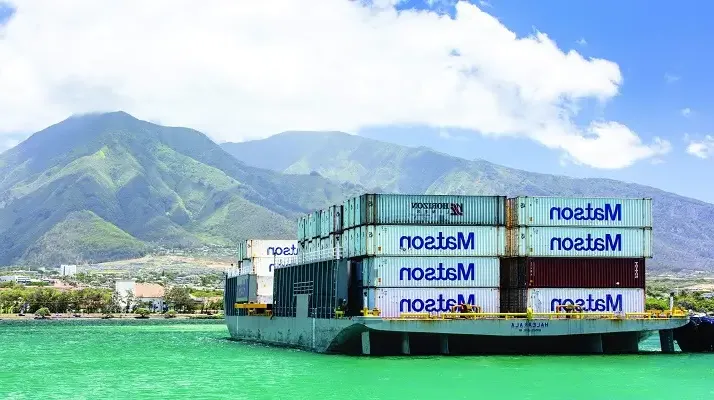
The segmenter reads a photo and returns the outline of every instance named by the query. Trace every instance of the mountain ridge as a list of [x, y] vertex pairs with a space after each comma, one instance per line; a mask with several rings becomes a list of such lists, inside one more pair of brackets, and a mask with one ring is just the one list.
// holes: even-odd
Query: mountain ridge
[[[0, 155], [0, 238], [0, 265], [35, 260], [54, 263], [73, 262], [77, 259], [94, 262], [115, 259], [120, 255], [114, 243], [96, 243], [86, 239], [87, 226], [101, 226], [103, 231], [132, 244], [134, 251], [121, 256], [141, 256], [148, 249], [158, 246], [194, 247], [204, 243], [230, 245], [240, 239], [258, 235], [268, 238], [293, 237], [297, 215], [341, 201], [346, 194], [355, 194], [363, 190], [356, 185], [336, 183], [318, 176], [286, 175], [249, 166], [235, 159], [202, 133], [188, 128], [166, 127], [139, 120], [124, 112], [113, 112], [73, 116], [32, 135], [25, 141]], [[54, 228], [63, 223], [75, 234], [76, 253], [56, 252], [54, 258], [32, 252], [51, 253], [47, 244], [56, 242], [60, 231]], [[104, 251], [84, 248], [82, 242], [105, 246]], [[146, 245], [141, 247], [128, 236]], [[255, 221], [246, 225], [240, 221]]]
[[[438, 194], [529, 195], [632, 197], [653, 197], [655, 236], [655, 256], [651, 264], [658, 269], [699, 269], [714, 270], [714, 249], [707, 244], [714, 241], [714, 204], [678, 195], [655, 187], [605, 178], [581, 178], [532, 172], [503, 166], [482, 159], [468, 160], [424, 147], [409, 147], [343, 133], [339, 134], [320, 132], [284, 132], [265, 139], [239, 143], [226, 143], [220, 144], [226, 151], [247, 164], [290, 174], [304, 174], [314, 171], [337, 182], [348, 182], [385, 192]], [[284, 155], [288, 149], [296, 149], [288, 156]], [[270, 157], [279, 153], [282, 157]]]

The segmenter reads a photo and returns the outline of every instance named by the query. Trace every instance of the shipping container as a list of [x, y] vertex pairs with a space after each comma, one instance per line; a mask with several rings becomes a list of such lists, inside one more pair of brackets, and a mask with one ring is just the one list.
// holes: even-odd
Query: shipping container
[[332, 249], [336, 249], [341, 248], [341, 241], [340, 236], [342, 235], [336, 234], [332, 234], [327, 237], [320, 239], [320, 250], [324, 252]]
[[333, 318], [340, 299], [347, 299], [347, 262], [343, 260], [333, 260], [281, 267], [275, 270], [275, 282], [273, 294], [273, 315], [280, 317], [296, 317], [296, 296], [302, 294], [309, 295], [308, 316], [318, 318]]
[[555, 197], [525, 197], [508, 198], [506, 211], [508, 226], [574, 226], [651, 228], [653, 223], [652, 210], [652, 199], [648, 198], [611, 198]]
[[537, 313], [547, 313], [556, 312], [557, 306], [562, 305], [574, 305], [581, 306], [584, 312], [635, 313], [644, 312], [645, 306], [645, 289], [631, 288], [596, 288], [539, 288], [527, 290], [528, 305]]
[[233, 276], [227, 278], [225, 282], [224, 293], [224, 310], [226, 316], [233, 316], [237, 315], [234, 305], [236, 301], [237, 289], [237, 277]]
[[264, 300], [268, 298], [272, 298], [273, 290], [273, 277], [262, 277], [250, 274], [251, 275], [241, 275], [235, 278], [236, 280], [236, 290], [235, 303], [241, 303], [258, 302], [258, 299]]
[[448, 256], [493, 257], [503, 255], [505, 250], [505, 227], [489, 226], [419, 226], [397, 225], [368, 225], [351, 229], [354, 243], [351, 253], [351, 257], [368, 256]]
[[361, 260], [362, 279], [362, 285], [366, 287], [433, 287], [480, 287], [497, 288], [499, 284], [499, 257], [369, 257]]
[[347, 203], [348, 210], [345, 210], [344, 229], [362, 225], [497, 225], [505, 225], [505, 196], [470, 196], [448, 195], [415, 195], [393, 194], [366, 194], [350, 199]]
[[245, 240], [238, 243], [238, 259], [240, 260], [249, 259], [257, 257], [292, 256], [297, 256], [299, 247], [297, 240]]
[[523, 257], [527, 256], [542, 257], [636, 257], [652, 258], [652, 229], [648, 228], [548, 227], [521, 227], [509, 229], [507, 233], [506, 254], [512, 257]]
[[390, 318], [399, 317], [401, 313], [416, 312], [425, 312], [436, 315], [450, 311], [453, 306], [463, 303], [481, 307], [481, 312], [492, 313], [499, 313], [499, 288], [363, 288], [363, 294], [366, 299], [366, 304], [369, 309], [379, 308], [381, 317]]
[[342, 205], [335, 205], [325, 209], [320, 212], [321, 213], [320, 220], [321, 224], [320, 235], [323, 238], [327, 237], [331, 234], [336, 233], [340, 233], [342, 230]]
[[565, 258], [547, 257], [541, 258], [531, 257], [529, 258], [501, 258], [500, 265], [501, 288], [645, 288], [645, 258]]
[[279, 267], [290, 264], [295, 258], [291, 256], [287, 257], [283, 256], [279, 257], [257, 257], [247, 260], [243, 260], [241, 268], [241, 274], [253, 274], [259, 276], [274, 276], [274, 270]]

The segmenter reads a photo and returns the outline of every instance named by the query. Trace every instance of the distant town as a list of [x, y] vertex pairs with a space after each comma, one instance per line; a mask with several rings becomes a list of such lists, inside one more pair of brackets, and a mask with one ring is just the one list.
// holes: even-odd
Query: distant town
[[48, 267], [0, 267], [0, 318], [115, 318], [130, 317], [144, 318], [177, 317], [204, 318], [222, 318], [224, 272], [231, 267], [230, 257], [227, 253], [211, 259], [175, 251], [137, 259], [95, 264], [64, 264]]

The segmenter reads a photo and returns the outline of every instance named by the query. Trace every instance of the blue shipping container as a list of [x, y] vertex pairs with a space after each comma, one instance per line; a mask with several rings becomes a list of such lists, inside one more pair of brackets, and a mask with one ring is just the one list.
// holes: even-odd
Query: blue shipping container
[[367, 194], [348, 200], [343, 223], [345, 229], [356, 226], [367, 225], [454, 225], [505, 225], [505, 196], [469, 196], [447, 195], [414, 195], [392, 194]]
[[367, 225], [350, 229], [354, 243], [351, 257], [366, 256], [451, 256], [494, 257], [504, 255], [505, 249], [505, 227], [491, 226], [461, 226], [397, 225]]
[[606, 228], [592, 227], [588, 228], [578, 227], [521, 227], [509, 229], [507, 233], [506, 254], [513, 257], [523, 257], [527, 256], [540, 257], [637, 257], [652, 258], [652, 230], [648, 228]]
[[500, 261], [498, 257], [369, 257], [362, 260], [362, 286], [367, 287], [494, 287], [499, 288]]
[[639, 228], [652, 227], [652, 199], [644, 198], [637, 199], [617, 198], [546, 197], [529, 197], [525, 196], [508, 199], [506, 212], [508, 226], [588, 226], [611, 227], [632, 227]]

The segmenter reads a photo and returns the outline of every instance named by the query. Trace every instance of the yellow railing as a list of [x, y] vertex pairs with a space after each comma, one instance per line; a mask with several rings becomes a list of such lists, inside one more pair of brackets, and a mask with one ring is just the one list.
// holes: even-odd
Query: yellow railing
[[625, 319], [630, 320], [662, 320], [676, 318], [686, 318], [687, 314], [683, 310], [665, 311], [648, 311], [640, 313], [626, 313], [622, 314], [599, 312], [566, 312], [536, 313], [529, 309], [526, 313], [490, 313], [474, 312], [470, 313], [450, 312], [446, 312], [438, 314], [425, 312], [413, 312], [401, 313], [399, 317], [389, 319], [411, 320], [415, 319], [426, 320], [444, 320], [467, 319], [525, 319], [529, 320], [534, 319], [542, 320], [565, 319], [586, 319], [590, 320], [595, 319], [621, 320]]

